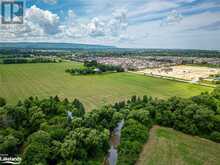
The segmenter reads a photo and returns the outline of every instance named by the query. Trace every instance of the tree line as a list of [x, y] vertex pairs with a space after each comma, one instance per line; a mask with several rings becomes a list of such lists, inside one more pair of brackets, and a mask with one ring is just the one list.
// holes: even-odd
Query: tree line
[[57, 60], [56, 59], [48, 58], [3, 58], [2, 61], [3, 64], [16, 64], [31, 63], [57, 63]]
[[71, 102], [67, 99], [62, 100], [57, 96], [41, 100], [36, 97], [31, 97], [23, 101], [19, 101], [15, 106], [9, 106], [3, 98], [0, 99], [0, 153], [5, 153], [14, 155], [18, 155], [22, 157], [22, 165], [36, 164], [51, 165], [57, 164], [58, 165], [99, 165], [103, 163], [104, 158], [107, 154], [110, 147], [109, 144], [111, 133], [120, 121], [124, 120], [125, 123], [121, 133], [121, 142], [118, 148], [119, 156], [118, 165], [133, 165], [138, 158], [144, 144], [148, 138], [149, 130], [153, 125], [158, 124], [162, 126], [170, 127], [185, 133], [198, 136], [212, 140], [216, 142], [220, 142], [220, 88], [216, 88], [212, 93], [205, 93], [186, 99], [177, 97], [173, 97], [167, 100], [163, 100], [146, 96], [142, 98], [135, 96], [131, 97], [128, 101], [122, 101], [111, 105], [107, 105], [86, 113], [83, 104], [77, 99]]
[[67, 69], [66, 72], [71, 74], [74, 75], [84, 75], [95, 74], [99, 74], [107, 72], [124, 72], [124, 69], [120, 66], [108, 65], [97, 63], [97, 61], [93, 60], [95, 61], [85, 61], [84, 64], [84, 68]]

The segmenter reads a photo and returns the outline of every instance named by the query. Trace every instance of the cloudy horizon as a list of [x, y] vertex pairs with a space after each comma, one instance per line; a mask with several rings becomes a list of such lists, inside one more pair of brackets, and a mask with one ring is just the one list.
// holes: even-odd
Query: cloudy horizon
[[111, 45], [119, 47], [132, 48], [153, 48], [176, 49], [213, 49], [220, 50], [220, 0], [134, 0], [113, 0], [109, 3], [108, 0], [76, 0], [72, 1], [68, 0], [25, 0], [24, 23], [20, 25], [7, 25], [0, 23], [0, 42], [7, 42], [14, 41], [19, 42], [56, 42], [77, 43], [88, 44]]

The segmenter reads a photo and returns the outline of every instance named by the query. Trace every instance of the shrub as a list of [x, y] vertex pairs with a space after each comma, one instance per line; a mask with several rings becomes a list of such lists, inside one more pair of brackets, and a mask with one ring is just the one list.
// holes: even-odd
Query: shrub
[[4, 107], [2, 106], [6, 105], [6, 100], [5, 99], [0, 97], [0, 107]]
[[219, 143], [220, 141], [220, 132], [214, 131], [216, 132], [212, 132], [210, 136], [211, 140], [212, 140]]

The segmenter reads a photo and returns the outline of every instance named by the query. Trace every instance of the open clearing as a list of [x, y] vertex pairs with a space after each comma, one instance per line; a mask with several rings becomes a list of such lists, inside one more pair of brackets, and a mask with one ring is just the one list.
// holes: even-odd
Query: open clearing
[[188, 81], [192, 81], [196, 82], [197, 81], [201, 78], [207, 78], [211, 75], [214, 75], [220, 73], [220, 69], [215, 68], [203, 67], [195, 66], [191, 66], [179, 65], [181, 66], [176, 66], [161, 68], [150, 69], [146, 69], [136, 72], [138, 73], [150, 75], [160, 76], [173, 78], [180, 79]]
[[81, 67], [82, 65], [78, 63], [68, 62], [63, 62], [61, 63], [39, 64], [20, 64], [0, 65], [0, 97], [4, 97], [10, 103], [14, 104], [19, 100], [32, 96], [38, 96], [42, 98], [58, 95], [62, 98], [72, 99], [77, 98], [81, 100], [89, 110], [98, 107], [105, 103], [111, 103], [129, 98], [133, 95], [143, 96], [144, 95], [148, 95], [160, 98], [167, 98], [171, 96], [189, 97], [195, 95], [197, 95], [205, 91], [211, 91], [213, 88], [179, 82], [144, 76], [130, 73], [120, 73], [97, 75], [77, 76], [73, 76], [65, 72], [66, 68]]
[[166, 128], [157, 126], [154, 126], [151, 130], [149, 139], [147, 143], [144, 147], [139, 159], [136, 165], [219, 165], [220, 161], [220, 144], [204, 139], [197, 137], [190, 136], [174, 130], [170, 128]]

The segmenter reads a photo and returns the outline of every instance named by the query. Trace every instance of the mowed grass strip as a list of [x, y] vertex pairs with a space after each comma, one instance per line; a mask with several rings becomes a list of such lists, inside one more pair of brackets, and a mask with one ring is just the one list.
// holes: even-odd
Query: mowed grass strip
[[19, 100], [22, 100], [31, 96], [38, 96], [41, 98], [58, 95], [62, 98], [66, 98], [71, 99], [78, 98], [85, 104], [86, 108], [90, 110], [107, 103], [111, 103], [129, 98], [133, 95], [144, 96], [142, 95], [147, 95], [160, 98], [168, 98], [172, 96], [189, 97], [199, 94], [202, 92], [214, 90], [212, 88], [196, 85], [161, 79], [128, 73], [120, 73], [96, 75], [78, 76], [73, 76], [65, 72], [65, 69], [82, 67], [83, 64], [71, 62], [63, 62], [61, 63], [39, 64], [14, 64], [8, 65], [0, 64], [0, 97], [4, 97], [9, 103], [14, 104]]
[[154, 126], [150, 132], [150, 137], [148, 141], [144, 147], [139, 159], [136, 165], [219, 165], [220, 161], [220, 144], [204, 139], [198, 137], [194, 137], [174, 130], [170, 128], [166, 128], [157, 126]]

